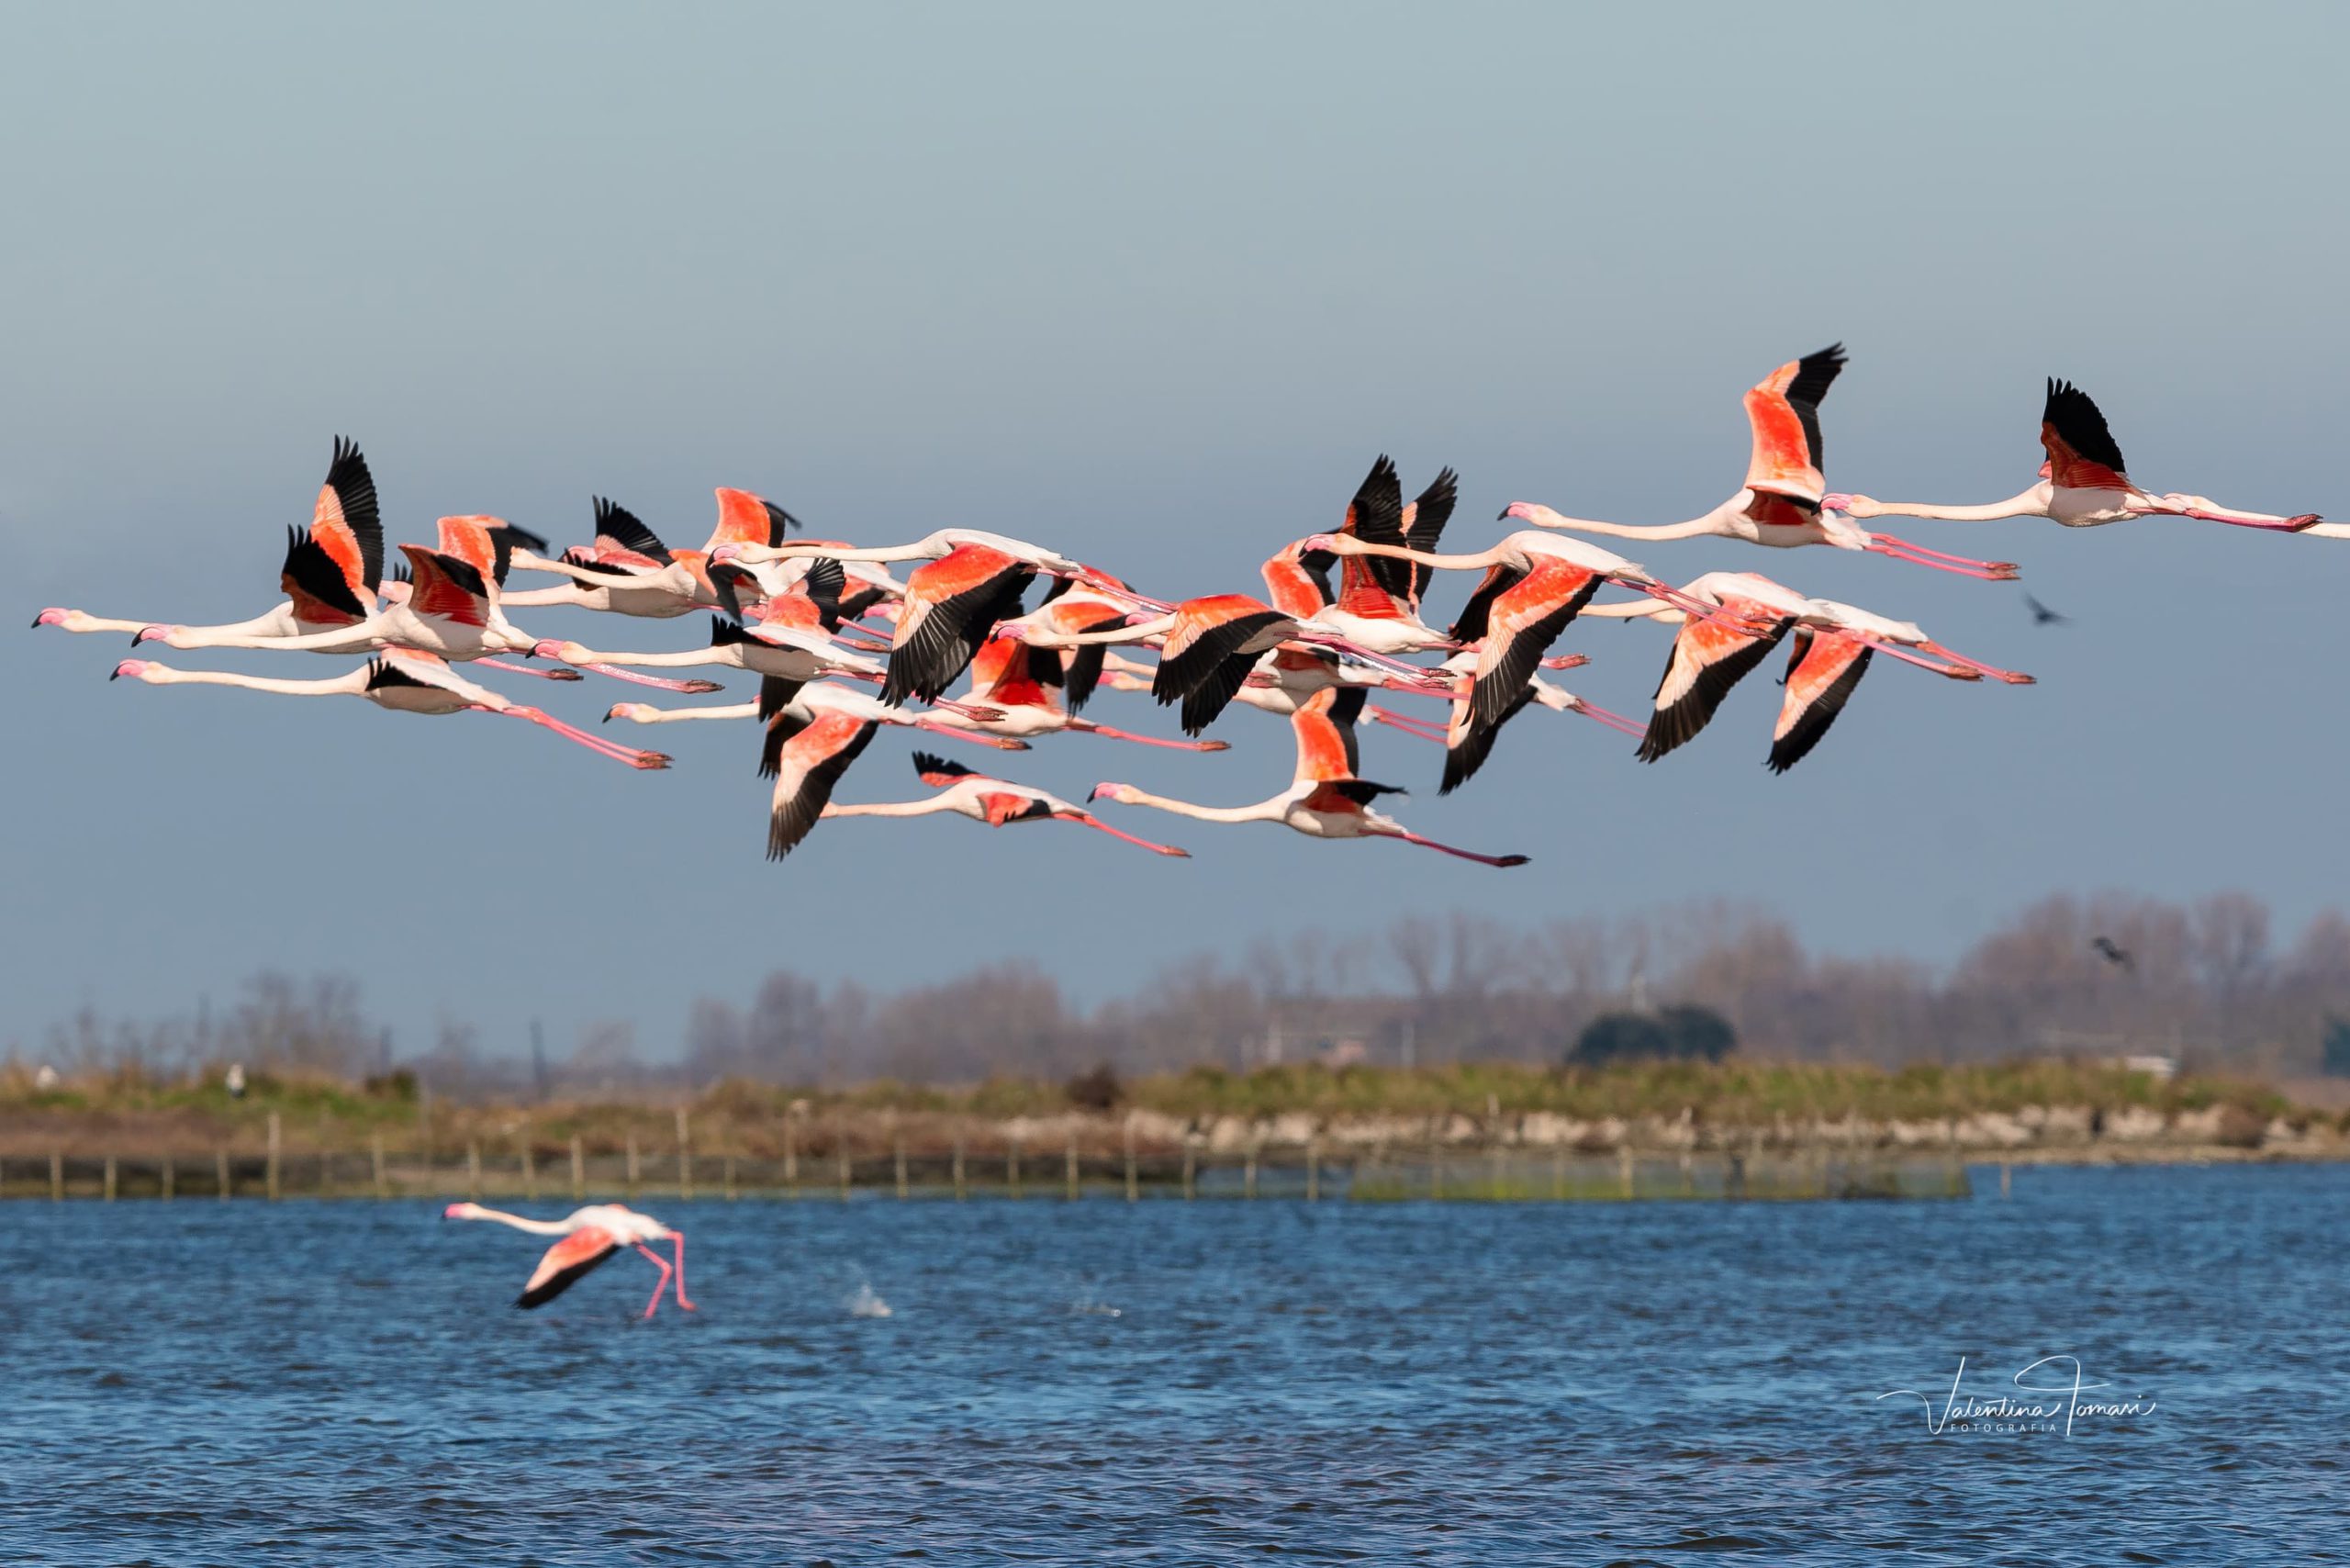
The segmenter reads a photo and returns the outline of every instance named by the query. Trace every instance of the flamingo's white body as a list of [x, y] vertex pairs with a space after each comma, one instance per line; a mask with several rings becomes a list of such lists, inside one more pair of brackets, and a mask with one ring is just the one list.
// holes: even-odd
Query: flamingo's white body
[[[452, 1204], [443, 1212], [443, 1219], [493, 1221], [530, 1234], [562, 1238], [543, 1256], [515, 1305], [529, 1309], [554, 1298], [623, 1246], [633, 1246], [659, 1269], [661, 1277], [642, 1316], [651, 1318], [674, 1278], [676, 1300], [682, 1310], [698, 1310], [686, 1294], [682, 1234], [650, 1216], [615, 1204], [580, 1207], [561, 1221], [537, 1221], [468, 1203]], [[652, 1250], [646, 1243], [665, 1239], [673, 1241], [674, 1265]]]

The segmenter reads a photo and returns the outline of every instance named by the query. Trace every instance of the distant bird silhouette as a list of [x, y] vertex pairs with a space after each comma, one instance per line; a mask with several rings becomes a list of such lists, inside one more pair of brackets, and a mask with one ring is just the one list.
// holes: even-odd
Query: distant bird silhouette
[[2052, 610], [2027, 592], [2022, 596], [2036, 625], [2066, 624], [2070, 622], [2070, 617]]
[[2108, 936], [2100, 935], [2093, 939], [2090, 946], [2108, 961], [2126, 970], [2134, 971], [2134, 960], [2131, 953], [2119, 946]]

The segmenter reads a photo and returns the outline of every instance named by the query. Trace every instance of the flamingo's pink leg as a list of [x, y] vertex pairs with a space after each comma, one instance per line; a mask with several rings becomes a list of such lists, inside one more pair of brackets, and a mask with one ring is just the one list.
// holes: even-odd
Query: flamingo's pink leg
[[1002, 710], [990, 706], [967, 703], [942, 698], [933, 702], [930, 706], [959, 715], [975, 723], [991, 723], [1001, 722], [1005, 716]]
[[557, 681], [576, 681], [582, 678], [577, 670], [569, 668], [544, 670], [485, 657], [470, 661], [478, 666]]
[[585, 733], [532, 707], [515, 706], [501, 710], [487, 710], [523, 719], [609, 757], [645, 771], [668, 768], [673, 759], [666, 754], [625, 746]]
[[2020, 571], [2015, 563], [1979, 561], [1929, 549], [1886, 534], [1871, 534], [1868, 549], [1892, 558], [1985, 580], [2016, 580]]
[[1521, 855], [1493, 857], [1453, 847], [1401, 829], [1396, 829], [1384, 835], [1398, 838], [1405, 842], [1437, 850], [1445, 854], [1494, 867], [1509, 868], [1528, 863], [1528, 857]]
[[1579, 653], [1543, 658], [1539, 667], [1550, 670], [1563, 670], [1583, 666], [1589, 663], [1589, 656]]
[[2036, 684], [2035, 678], [2025, 674], [2005, 670], [1968, 657], [1936, 643], [1929, 642], [1922, 645], [1925, 652], [1979, 673], [2012, 685], [2026, 685]]
[[1372, 706], [1365, 710], [1365, 714], [1375, 722], [1385, 723], [1412, 737], [1444, 745], [1446, 738], [1445, 732], [1439, 727], [1425, 724], [1421, 722], [1408, 719], [1383, 707]]
[[1574, 711], [1628, 735], [1638, 736], [1645, 734], [1645, 727], [1638, 722], [1580, 700]]
[[1098, 830], [1160, 855], [1178, 857], [1189, 857], [1188, 851], [1176, 847], [1161, 845], [1116, 829], [1089, 812], [1079, 812], [1074, 813], [1063, 813], [1064, 818]]
[[1216, 752], [1229, 749], [1229, 743], [1220, 740], [1181, 740], [1149, 737], [1080, 720], [1072, 720], [1067, 727], [1075, 731], [1159, 747], [1197, 752]]
[[961, 739], [976, 744], [1007, 751], [1023, 751], [1032, 749], [1025, 740], [991, 736], [930, 718], [917, 718], [912, 721], [912, 726], [934, 734]]
[[1971, 668], [1952, 666], [1917, 655], [1899, 646], [1867, 637], [1855, 637], [1858, 641], [1877, 651], [1940, 675], [1957, 679], [1973, 680], [1980, 678], [1980, 672]]
[[656, 1312], [658, 1304], [670, 1282], [672, 1272], [671, 1264], [641, 1242], [636, 1242], [635, 1249], [656, 1265], [660, 1271], [660, 1278], [643, 1315], [643, 1319], [651, 1319]]
[[683, 1257], [683, 1233], [672, 1232], [676, 1259], [676, 1299], [682, 1309], [689, 1311], [699, 1310], [686, 1295], [685, 1271]]

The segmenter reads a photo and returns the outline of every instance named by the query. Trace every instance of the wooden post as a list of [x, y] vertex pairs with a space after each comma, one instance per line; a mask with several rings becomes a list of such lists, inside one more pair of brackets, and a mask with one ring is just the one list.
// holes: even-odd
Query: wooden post
[[1443, 1197], [1443, 1169], [1441, 1146], [1437, 1132], [1431, 1126], [1427, 1146], [1429, 1167], [1430, 1196], [1433, 1201]]
[[2000, 1196], [2003, 1201], [2009, 1199], [2011, 1194], [2011, 1160], [2002, 1159], [2000, 1166]]
[[1618, 1154], [1619, 1182], [1619, 1196], [1627, 1201], [1635, 1197], [1635, 1159], [1628, 1143], [1619, 1146]]
[[736, 1201], [738, 1196], [735, 1157], [730, 1152], [723, 1159], [722, 1173], [724, 1197], [729, 1202]]
[[389, 1194], [383, 1136], [380, 1131], [372, 1135], [370, 1147], [372, 1181], [375, 1195], [379, 1199], [387, 1198]]
[[168, 1202], [175, 1197], [175, 1173], [173, 1158], [167, 1152], [162, 1158], [160, 1182], [160, 1197]]
[[1125, 1122], [1123, 1134], [1125, 1198], [1130, 1203], [1138, 1200], [1138, 1179], [1134, 1124], [1131, 1115]]
[[62, 1200], [64, 1192], [62, 1150], [52, 1149], [50, 1159], [50, 1197], [53, 1202]]
[[1016, 1137], [1007, 1143], [1007, 1175], [1008, 1197], [1017, 1199], [1021, 1196], [1020, 1168], [1021, 1144]]
[[1566, 1146], [1563, 1142], [1552, 1145], [1551, 1179], [1551, 1195], [1554, 1200], [1563, 1200], [1566, 1196], [1566, 1176], [1567, 1156]]
[[910, 1194], [907, 1156], [903, 1134], [895, 1127], [894, 1118], [892, 1122], [895, 1190], [897, 1198], [901, 1201], [907, 1199]]
[[526, 1125], [520, 1141], [520, 1151], [525, 1199], [535, 1203], [539, 1197], [532, 1135]]
[[116, 1155], [109, 1151], [104, 1156], [104, 1200], [110, 1203], [116, 1201], [118, 1193], [118, 1168]]
[[1183, 1139], [1182, 1196], [1188, 1202], [1196, 1197], [1196, 1143], [1191, 1135], [1187, 1133]]
[[216, 1148], [216, 1174], [217, 1194], [219, 1201], [227, 1202], [232, 1196], [232, 1181], [229, 1156], [225, 1148]]
[[958, 1131], [955, 1137], [952, 1154], [952, 1178], [955, 1200], [962, 1202], [967, 1197], [964, 1135]]
[[1306, 1148], [1306, 1201], [1318, 1202], [1320, 1152], [1318, 1139], [1309, 1139]]
[[1506, 1196], [1505, 1175], [1505, 1153], [1503, 1146], [1497, 1140], [1491, 1148], [1489, 1156], [1492, 1171], [1491, 1182], [1492, 1196], [1497, 1201]]
[[569, 1147], [572, 1194], [575, 1201], [585, 1201], [586, 1190], [583, 1139], [576, 1132], [571, 1137]]
[[1068, 1142], [1066, 1152], [1066, 1197], [1072, 1202], [1080, 1197], [1080, 1163], [1077, 1139], [1072, 1133]]
[[267, 1149], [265, 1173], [265, 1192], [267, 1199], [274, 1202], [281, 1197], [280, 1174], [282, 1146], [282, 1132], [280, 1113], [272, 1110], [267, 1120]]
[[688, 1116], [688, 1109], [680, 1104], [676, 1110], [675, 1115], [677, 1147], [678, 1194], [681, 1201], [691, 1200], [693, 1193]]
[[641, 1174], [640, 1153], [635, 1134], [631, 1130], [626, 1137], [625, 1147], [626, 1169], [625, 1189], [627, 1197], [632, 1201], [638, 1197]]
[[784, 1127], [784, 1176], [787, 1188], [792, 1197], [798, 1197], [799, 1176], [796, 1135], [797, 1116], [788, 1111]]
[[853, 1170], [845, 1127], [836, 1125], [836, 1155], [838, 1181], [841, 1199], [845, 1203], [851, 1196]]
[[472, 1201], [478, 1203], [482, 1196], [480, 1151], [477, 1140], [469, 1139], [466, 1148], [468, 1195]]
[[1694, 1162], [1692, 1154], [1685, 1147], [1681, 1153], [1679, 1160], [1681, 1178], [1681, 1195], [1685, 1198], [1695, 1198]]
[[1246, 1155], [1244, 1170], [1244, 1194], [1247, 1199], [1254, 1200], [1258, 1195], [1258, 1174], [1259, 1142], [1252, 1137]]

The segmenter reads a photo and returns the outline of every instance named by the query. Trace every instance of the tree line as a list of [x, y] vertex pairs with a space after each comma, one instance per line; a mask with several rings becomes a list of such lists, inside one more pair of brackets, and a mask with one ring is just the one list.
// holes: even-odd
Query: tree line
[[[1201, 955], [1172, 964], [1127, 995], [1080, 1007], [1035, 963], [997, 965], [942, 982], [887, 991], [777, 970], [745, 994], [701, 997], [648, 1045], [660, 1021], [591, 1024], [552, 1058], [534, 1063], [527, 1048], [491, 1048], [461, 1022], [396, 1050], [348, 978], [257, 977], [229, 1008], [144, 1023], [82, 1014], [10, 1048], [18, 1064], [170, 1072], [230, 1060], [362, 1078], [404, 1069], [442, 1094], [628, 1092], [734, 1079], [830, 1086], [877, 1080], [964, 1083], [999, 1075], [1065, 1079], [1103, 1063], [1123, 1074], [1317, 1059], [1430, 1066], [1471, 1060], [1561, 1061], [1599, 1019], [1610, 1049], [1638, 1051], [1642, 1029], [1621, 1022], [1697, 1009], [1718, 1016], [1744, 1056], [1899, 1066], [1918, 1059], [1964, 1064], [2026, 1056], [2173, 1055], [2184, 1068], [2296, 1077], [2325, 1070], [2329, 1027], [2350, 1017], [2350, 919], [2328, 911], [2282, 942], [2263, 902], [2238, 892], [2183, 903], [2109, 892], [2042, 899], [1985, 935], [1945, 969], [1905, 958], [1811, 953], [1786, 917], [1750, 906], [1717, 902], [1616, 919], [1575, 918], [1528, 930], [1466, 913], [1409, 919], [1371, 933], [1309, 932], [1232, 955]], [[1688, 1049], [1712, 1055], [1729, 1045], [1702, 1031]]]

